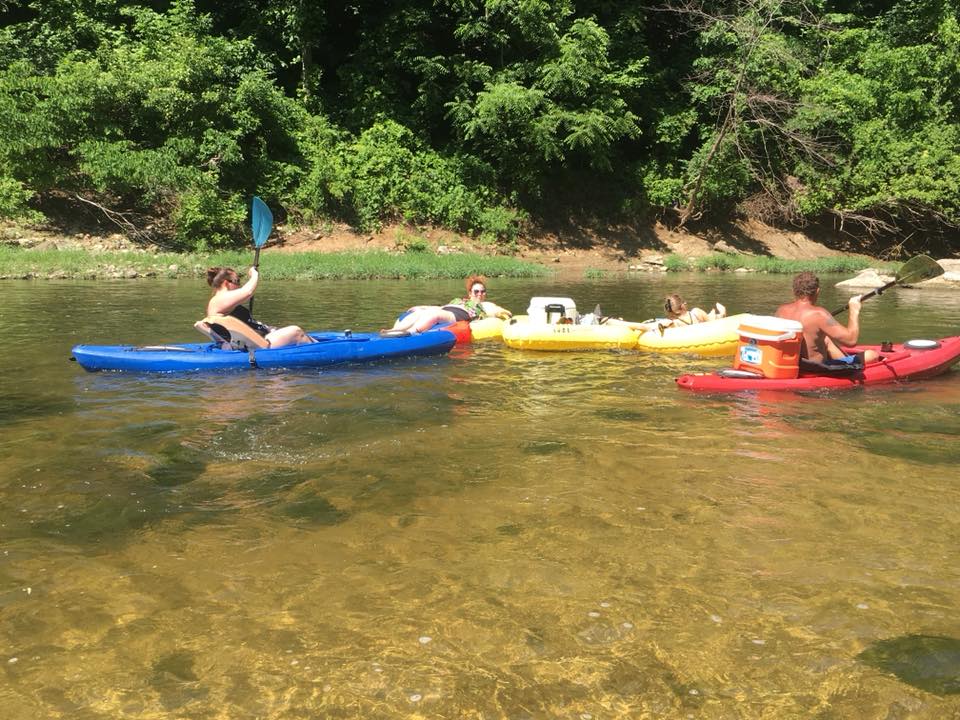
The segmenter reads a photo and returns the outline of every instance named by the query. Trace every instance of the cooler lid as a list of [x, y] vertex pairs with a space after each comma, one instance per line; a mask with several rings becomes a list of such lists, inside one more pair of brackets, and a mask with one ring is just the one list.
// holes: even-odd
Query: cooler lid
[[760, 331], [768, 331], [772, 333], [797, 332], [801, 332], [803, 328], [802, 324], [797, 321], [770, 316], [756, 315], [750, 315], [741, 321], [739, 328], [748, 328]]
[[542, 309], [548, 305], [553, 305], [557, 304], [562, 305], [568, 309], [575, 309], [576, 305], [573, 299], [565, 297], [547, 297], [537, 296], [530, 299], [529, 310]]

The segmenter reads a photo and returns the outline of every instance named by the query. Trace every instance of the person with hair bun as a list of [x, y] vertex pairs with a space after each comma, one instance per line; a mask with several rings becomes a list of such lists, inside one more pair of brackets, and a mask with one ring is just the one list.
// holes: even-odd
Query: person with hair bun
[[213, 294], [207, 305], [207, 317], [211, 318], [219, 315], [232, 317], [242, 322], [263, 339], [268, 347], [274, 348], [317, 342], [298, 326], [293, 325], [277, 328], [261, 323], [253, 318], [248, 308], [242, 305], [252, 298], [257, 288], [259, 277], [257, 267], [249, 268], [247, 281], [241, 285], [239, 274], [231, 267], [211, 267], [206, 272], [207, 282], [213, 289]]
[[465, 282], [467, 297], [455, 298], [444, 306], [416, 306], [409, 308], [407, 312], [399, 318], [391, 329], [380, 331], [384, 334], [397, 335], [410, 332], [417, 333], [423, 332], [438, 324], [446, 324], [462, 321], [470, 321], [490, 316], [495, 316], [505, 319], [513, 316], [509, 311], [486, 299], [486, 278], [481, 275], [470, 275]]
[[679, 294], [671, 294], [666, 297], [664, 303], [664, 311], [672, 326], [689, 325], [713, 320], [725, 317], [727, 308], [716, 302], [715, 308], [707, 312], [698, 307], [690, 309], [684, 299]]

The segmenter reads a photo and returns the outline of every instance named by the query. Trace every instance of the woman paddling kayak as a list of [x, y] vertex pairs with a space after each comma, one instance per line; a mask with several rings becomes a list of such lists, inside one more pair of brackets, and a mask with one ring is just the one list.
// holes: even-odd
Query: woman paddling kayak
[[249, 269], [247, 282], [241, 285], [238, 273], [231, 267], [212, 267], [207, 270], [207, 282], [212, 287], [214, 292], [207, 305], [207, 318], [219, 315], [236, 318], [265, 340], [269, 347], [276, 348], [291, 345], [306, 344], [316, 342], [298, 326], [292, 325], [279, 328], [271, 327], [252, 318], [250, 310], [242, 304], [252, 299], [258, 285], [259, 275], [255, 266]]

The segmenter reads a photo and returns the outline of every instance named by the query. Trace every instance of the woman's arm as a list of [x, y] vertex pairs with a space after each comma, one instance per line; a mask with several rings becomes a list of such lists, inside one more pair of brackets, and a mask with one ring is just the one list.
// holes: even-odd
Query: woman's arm
[[483, 301], [479, 304], [487, 315], [494, 316], [502, 319], [506, 319], [512, 317], [512, 313], [508, 310], [490, 301]]
[[696, 307], [690, 311], [690, 315], [694, 323], [699, 323], [708, 321], [710, 318], [706, 312], [702, 308]]

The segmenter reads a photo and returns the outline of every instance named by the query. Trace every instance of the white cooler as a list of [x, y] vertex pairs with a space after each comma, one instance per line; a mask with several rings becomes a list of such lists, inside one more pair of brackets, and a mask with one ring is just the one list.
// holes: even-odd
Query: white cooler
[[575, 303], [571, 298], [557, 297], [532, 297], [527, 312], [530, 323], [556, 324], [561, 322], [568, 323], [576, 323], [579, 317], [577, 312]]

